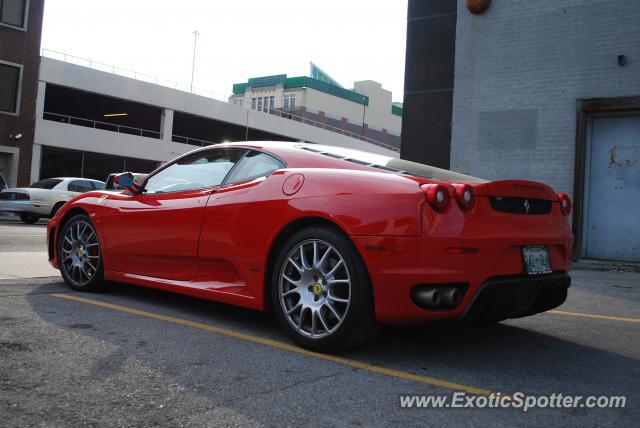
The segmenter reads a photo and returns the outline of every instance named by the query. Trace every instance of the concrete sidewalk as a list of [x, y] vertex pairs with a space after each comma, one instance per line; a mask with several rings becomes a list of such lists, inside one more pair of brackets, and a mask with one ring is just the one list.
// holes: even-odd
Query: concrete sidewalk
[[59, 277], [60, 273], [49, 264], [48, 259], [48, 253], [46, 252], [0, 252], [0, 280], [14, 279], [38, 278], [43, 277]]

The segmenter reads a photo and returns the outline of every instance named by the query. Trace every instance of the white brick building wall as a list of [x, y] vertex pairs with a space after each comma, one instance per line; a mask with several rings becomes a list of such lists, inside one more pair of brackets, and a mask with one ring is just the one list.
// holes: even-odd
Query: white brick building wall
[[[577, 98], [640, 96], [640, 0], [494, 0], [490, 9], [484, 15], [474, 16], [467, 11], [466, 0], [458, 0], [451, 157], [451, 169], [489, 179], [518, 178], [542, 181], [561, 191], [573, 193], [573, 180]], [[627, 63], [623, 68], [617, 64], [618, 54], [626, 55]]]

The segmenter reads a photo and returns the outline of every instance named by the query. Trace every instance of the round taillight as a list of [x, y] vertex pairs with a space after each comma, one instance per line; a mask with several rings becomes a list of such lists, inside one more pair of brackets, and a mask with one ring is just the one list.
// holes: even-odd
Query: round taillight
[[560, 204], [561, 212], [565, 215], [567, 215], [571, 213], [572, 205], [570, 197], [565, 193], [559, 193], [558, 196], [558, 200]]
[[439, 212], [444, 211], [447, 207], [449, 203], [449, 190], [444, 185], [438, 184], [429, 184], [421, 186], [425, 192], [427, 200], [434, 210]]
[[465, 184], [454, 184], [455, 194], [458, 204], [463, 211], [468, 211], [472, 209], [475, 203], [475, 193], [472, 186]]

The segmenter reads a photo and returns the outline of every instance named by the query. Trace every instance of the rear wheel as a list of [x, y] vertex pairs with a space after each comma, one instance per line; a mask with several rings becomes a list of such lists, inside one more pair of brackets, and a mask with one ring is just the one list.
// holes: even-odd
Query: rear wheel
[[68, 286], [75, 290], [82, 291], [94, 291], [100, 289], [103, 285], [103, 264], [98, 236], [94, 226], [87, 215], [82, 214], [75, 216], [68, 220], [60, 232], [57, 249], [58, 263], [61, 273]]
[[368, 273], [356, 249], [348, 238], [336, 230], [326, 227], [310, 227], [297, 233], [288, 240], [278, 255], [277, 263], [272, 282], [272, 304], [278, 321], [291, 337], [305, 347], [317, 351], [330, 352], [359, 344], [370, 338], [375, 331], [376, 324], [374, 315], [372, 294]]
[[35, 215], [31, 214], [24, 213], [20, 213], [19, 216], [22, 221], [27, 224], [35, 224], [39, 219], [39, 217]]
[[51, 212], [50, 217], [53, 218], [59, 210], [64, 204], [66, 202], [59, 202], [55, 204]]

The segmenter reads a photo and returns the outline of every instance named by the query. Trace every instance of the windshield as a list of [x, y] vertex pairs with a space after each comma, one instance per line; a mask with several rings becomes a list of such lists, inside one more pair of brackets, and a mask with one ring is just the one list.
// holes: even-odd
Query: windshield
[[305, 150], [310, 151], [349, 162], [372, 167], [381, 170], [395, 173], [406, 174], [435, 180], [455, 182], [457, 181], [472, 182], [486, 182], [486, 180], [471, 176], [427, 165], [395, 158], [388, 156], [340, 147], [306, 144], [298, 146]]
[[53, 189], [56, 185], [60, 183], [62, 180], [58, 179], [46, 179], [39, 181], [29, 186], [31, 188], [49, 189]]

